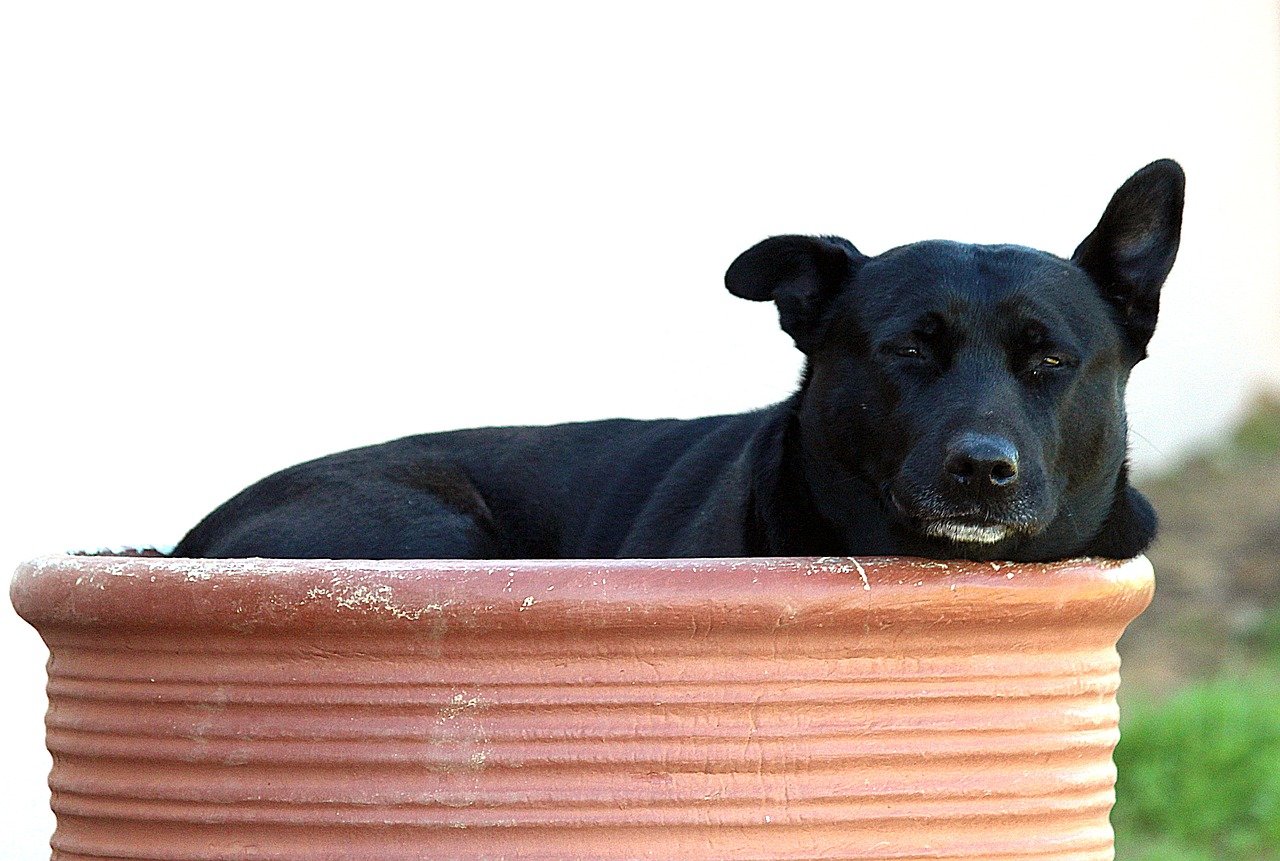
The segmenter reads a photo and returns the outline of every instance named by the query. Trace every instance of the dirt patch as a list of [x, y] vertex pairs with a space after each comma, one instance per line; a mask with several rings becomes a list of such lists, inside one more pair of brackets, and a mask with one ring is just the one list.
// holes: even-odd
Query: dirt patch
[[1229, 669], [1244, 669], [1275, 655], [1280, 639], [1280, 397], [1260, 398], [1243, 422], [1220, 446], [1195, 456], [1174, 471], [1139, 484], [1161, 516], [1160, 540], [1148, 553], [1157, 574], [1157, 593], [1150, 609], [1134, 623], [1120, 644], [1128, 692], [1162, 693], [1191, 680]]

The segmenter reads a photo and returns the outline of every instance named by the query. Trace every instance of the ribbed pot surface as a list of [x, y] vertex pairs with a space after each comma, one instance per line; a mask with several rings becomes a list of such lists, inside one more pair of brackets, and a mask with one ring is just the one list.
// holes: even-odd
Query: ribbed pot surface
[[50, 646], [48, 746], [53, 754], [54, 858], [62, 861], [263, 859], [373, 861], [404, 859], [958, 859], [1092, 861], [1111, 859], [1118, 636], [1151, 598], [1152, 576], [1145, 558], [1119, 564], [1082, 560], [1044, 565], [940, 562], [895, 558], [505, 562], [379, 562], [50, 557], [21, 566], [11, 589], [14, 605]]

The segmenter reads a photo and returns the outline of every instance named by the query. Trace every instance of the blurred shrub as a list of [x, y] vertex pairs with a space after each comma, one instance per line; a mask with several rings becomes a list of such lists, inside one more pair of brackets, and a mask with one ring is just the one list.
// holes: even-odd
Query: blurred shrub
[[1163, 701], [1127, 702], [1115, 758], [1118, 767], [1117, 800], [1112, 819], [1117, 831], [1117, 857], [1123, 861], [1270, 861], [1280, 858], [1280, 664], [1273, 673], [1225, 677], [1190, 685]]
[[1270, 457], [1280, 454], [1280, 398], [1264, 396], [1258, 399], [1232, 435], [1230, 443], [1233, 448], [1245, 455], [1260, 458]]
[[1276, 607], [1265, 613], [1253, 624], [1246, 627], [1240, 632], [1240, 638], [1244, 646], [1254, 652], [1261, 652], [1280, 664], [1280, 607]]

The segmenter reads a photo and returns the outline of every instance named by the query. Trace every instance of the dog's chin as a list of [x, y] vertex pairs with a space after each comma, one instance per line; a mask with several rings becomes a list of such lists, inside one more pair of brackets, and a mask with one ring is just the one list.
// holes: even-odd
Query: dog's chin
[[956, 547], [957, 553], [963, 553], [965, 548], [971, 548], [972, 552], [983, 553], [994, 546], [1014, 539], [1031, 537], [1043, 531], [1045, 525], [1040, 519], [1025, 516], [1004, 518], [995, 512], [967, 511], [946, 511], [947, 506], [935, 503], [908, 505], [890, 488], [887, 493], [890, 510], [894, 512], [899, 522], [921, 537], [943, 541]]
[[998, 543], [1011, 537], [1019, 531], [1014, 526], [1003, 524], [980, 524], [948, 519], [930, 521], [921, 524], [921, 531], [928, 536], [959, 544], [972, 544], [989, 545]]

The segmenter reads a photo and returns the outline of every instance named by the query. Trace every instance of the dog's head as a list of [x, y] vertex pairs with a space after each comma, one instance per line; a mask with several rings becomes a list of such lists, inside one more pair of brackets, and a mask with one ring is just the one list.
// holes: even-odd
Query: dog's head
[[799, 416], [808, 468], [847, 478], [811, 481], [819, 509], [838, 523], [851, 482], [878, 495], [898, 551], [934, 556], [1036, 560], [1086, 554], [1126, 558], [1143, 550], [1154, 535], [1155, 520], [1148, 504], [1127, 484], [1124, 392], [1130, 370], [1144, 357], [1157, 320], [1160, 290], [1178, 251], [1183, 202], [1184, 174], [1175, 162], [1162, 159], [1140, 170], [1116, 192], [1099, 223], [1068, 260], [1032, 248], [926, 241], [867, 257], [844, 238], [779, 236], [744, 251], [726, 272], [726, 286], [738, 297], [776, 302], [782, 327], [809, 358]]

